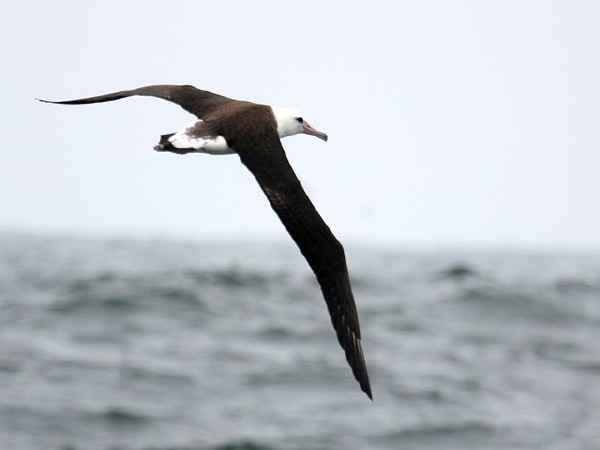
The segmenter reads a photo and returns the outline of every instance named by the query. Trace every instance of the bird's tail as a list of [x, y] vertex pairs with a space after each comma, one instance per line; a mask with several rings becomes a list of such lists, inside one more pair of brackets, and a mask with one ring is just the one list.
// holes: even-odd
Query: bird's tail
[[169, 134], [161, 135], [159, 143], [154, 147], [154, 150], [159, 151], [172, 151], [173, 147], [171, 142], [169, 140], [170, 136], [171, 137], [176, 133], [171, 133]]

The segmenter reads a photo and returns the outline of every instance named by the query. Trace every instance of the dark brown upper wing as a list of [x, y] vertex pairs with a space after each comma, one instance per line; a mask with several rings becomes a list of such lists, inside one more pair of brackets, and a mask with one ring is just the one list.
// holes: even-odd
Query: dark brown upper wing
[[235, 100], [207, 91], [198, 89], [193, 86], [187, 85], [152, 85], [130, 90], [126, 90], [93, 97], [64, 101], [55, 101], [39, 100], [46, 103], [67, 104], [72, 105], [98, 103], [112, 101], [132, 96], [151, 96], [164, 99], [179, 105], [184, 109], [200, 118], [208, 114], [217, 107], [229, 102], [235, 102]]
[[306, 194], [288, 161], [276, 130], [255, 130], [255, 132], [236, 143], [234, 147], [240, 157], [243, 164], [252, 172], [276, 213], [314, 272], [322, 290], [338, 340], [345, 352], [346, 358], [362, 390], [372, 399], [370, 384], [363, 354], [358, 316], [352, 292], [343, 248], [319, 214]]

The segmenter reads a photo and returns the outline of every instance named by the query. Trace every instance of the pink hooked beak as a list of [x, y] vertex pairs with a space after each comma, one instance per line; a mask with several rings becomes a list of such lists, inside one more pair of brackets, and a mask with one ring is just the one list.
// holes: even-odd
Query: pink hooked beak
[[328, 137], [326, 133], [317, 130], [310, 126], [307, 122], [303, 122], [302, 126], [303, 130], [302, 133], [315, 136], [327, 142], [328, 138]]

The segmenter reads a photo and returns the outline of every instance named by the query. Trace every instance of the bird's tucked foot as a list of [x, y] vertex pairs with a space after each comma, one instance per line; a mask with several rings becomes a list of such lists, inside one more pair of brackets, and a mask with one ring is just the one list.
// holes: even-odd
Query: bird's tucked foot
[[173, 147], [172, 146], [167, 148], [167, 147], [160, 144], [159, 144], [155, 146], [154, 145], [154, 150], [158, 152], [169, 152], [174, 153], [180, 155], [184, 155], [189, 153], [194, 152], [194, 149], [180, 149]]

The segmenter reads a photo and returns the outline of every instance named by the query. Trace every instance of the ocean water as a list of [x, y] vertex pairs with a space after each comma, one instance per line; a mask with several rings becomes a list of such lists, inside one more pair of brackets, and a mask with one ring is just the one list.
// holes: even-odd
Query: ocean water
[[292, 243], [210, 243], [157, 240], [97, 239], [4, 234], [0, 236], [0, 449], [241, 450], [377, 449], [600, 449], [600, 256], [496, 252], [412, 252], [399, 249], [346, 248], [361, 321], [364, 345], [374, 394], [374, 403], [361, 393], [338, 346], [317, 284]]

